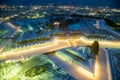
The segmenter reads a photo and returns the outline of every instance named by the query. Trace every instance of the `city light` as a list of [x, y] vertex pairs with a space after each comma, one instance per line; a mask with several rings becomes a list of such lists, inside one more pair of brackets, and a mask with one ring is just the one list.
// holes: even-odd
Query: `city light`
[[[120, 44], [120, 32], [119, 34], [120, 28], [120, 11], [117, 4], [110, 4], [116, 2], [115, 0], [111, 1], [108, 0], [102, 3], [98, 1], [93, 0], [94, 6], [91, 1], [73, 0], [63, 0], [65, 1], [58, 0], [54, 1], [50, 0], [35, 0], [37, 1], [30, 0], [27, 2], [23, 0], [17, 0], [17, 4], [15, 0], [9, 1], [10, 0], [5, 1], [1, 0], [0, 5], [0, 11], [3, 13], [0, 13], [0, 72], [0, 80], [19, 80], [17, 79], [25, 80], [55, 80], [53, 79], [60, 80], [100, 80], [114, 80], [119, 78], [120, 71], [118, 67], [119, 60]], [[110, 3], [108, 4], [105, 3]]]

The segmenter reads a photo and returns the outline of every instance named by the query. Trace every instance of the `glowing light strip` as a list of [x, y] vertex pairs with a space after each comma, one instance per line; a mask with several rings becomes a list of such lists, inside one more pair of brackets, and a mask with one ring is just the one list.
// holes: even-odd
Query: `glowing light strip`
[[[76, 68], [76, 70], [81, 72], [85, 75], [91, 78], [94, 78], [95, 76], [95, 74], [88, 71], [80, 66], [79, 66], [75, 64], [71, 65], [71, 62], [63, 57], [59, 55], [54, 54], [56, 55], [55, 56], [59, 58], [61, 60], [66, 62], [70, 65], [74, 67], [75, 70]], [[99, 69], [94, 69], [97, 70]], [[94, 71], [97, 72], [99, 71]], [[97, 65], [96, 63], [95, 65]], [[96, 66], [95, 68], [97, 68]], [[96, 74], [97, 74], [97, 73], [96, 72]]]

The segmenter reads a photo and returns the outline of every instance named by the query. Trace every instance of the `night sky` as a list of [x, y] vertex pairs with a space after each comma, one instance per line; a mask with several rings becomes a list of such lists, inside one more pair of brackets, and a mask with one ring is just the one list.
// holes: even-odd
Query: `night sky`
[[15, 5], [47, 5], [51, 4], [58, 5], [77, 5], [75, 6], [83, 5], [87, 5], [93, 7], [108, 6], [109, 7], [116, 8], [120, 8], [120, 0], [0, 0], [0, 4]]

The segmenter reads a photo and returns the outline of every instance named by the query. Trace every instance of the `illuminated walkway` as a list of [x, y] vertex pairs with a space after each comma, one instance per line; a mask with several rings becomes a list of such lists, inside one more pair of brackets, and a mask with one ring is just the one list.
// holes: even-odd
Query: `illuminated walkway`
[[53, 42], [51, 42], [42, 46], [38, 47], [30, 46], [32, 47], [27, 49], [21, 48], [23, 49], [16, 51], [18, 50], [14, 51], [10, 51], [5, 53], [2, 53], [0, 56], [0, 60], [16, 59], [21, 58], [21, 56], [26, 57], [31, 56], [37, 54], [41, 54], [53, 51], [61, 49], [72, 46], [68, 43], [70, 42], [66, 40], [53, 40]]
[[[10, 52], [2, 53], [0, 55], [0, 61], [2, 61], [12, 59], [21, 59], [23, 57], [28, 57], [34, 55], [41, 54], [45, 53], [50, 52], [61, 49], [68, 47], [75, 46], [87, 46], [92, 44], [93, 43], [92, 39], [91, 41], [89, 40], [87, 40], [83, 37], [82, 37], [75, 39], [76, 38], [72, 39], [73, 38], [67, 39], [53, 39], [51, 42], [43, 44], [39, 44], [36, 46], [34, 45], [29, 48], [26, 49], [26, 47], [19, 49], [8, 51]], [[95, 70], [95, 77], [89, 74], [80, 67], [76, 65], [67, 63], [66, 63], [67, 62], [61, 61], [65, 63], [62, 63], [60, 64], [64, 66], [64, 65], [69, 66], [64, 68], [69, 72], [75, 77], [79, 80], [85, 79], [90, 80], [111, 80], [107, 78], [111, 75], [108, 75], [109, 73], [106, 62], [108, 62], [108, 60], [104, 57], [108, 54], [103, 51], [105, 50], [100, 50], [100, 54], [98, 55], [96, 59]], [[106, 41], [99, 41], [100, 47], [107, 47], [120, 48], [120, 42], [116, 42], [112, 41], [114, 42]], [[67, 68], [70, 67], [69, 69]], [[61, 58], [60, 60], [62, 60]]]
[[[45, 53], [50, 52], [61, 49], [68, 47], [75, 46], [87, 46], [92, 44], [94, 42], [92, 41], [87, 40], [82, 37], [79, 38], [75, 39], [62, 39], [64, 40], [60, 39], [62, 40], [58, 39], [54, 39], [51, 43], [50, 41], [48, 44], [41, 45], [43, 44], [38, 44], [38, 45], [36, 48], [34, 45], [27, 49], [25, 48], [21, 48], [21, 51], [20, 49], [7, 52], [3, 53], [0, 53], [0, 60], [16, 59], [21, 58], [21, 56], [26, 57], [33, 56], [31, 55], [41, 54]], [[106, 47], [113, 48], [120, 48], [120, 42], [116, 42], [112, 41], [114, 42], [106, 41], [99, 41], [100, 47], [103, 47], [108, 48]]]
[[[120, 48], [120, 41], [99, 41], [98, 40], [99, 44], [100, 47], [111, 48]], [[90, 45], [96, 40], [88, 40], [82, 37], [79, 38], [71, 40], [73, 43], [73, 45], [78, 46], [82, 44], [86, 45]]]
[[85, 69], [80, 66], [79, 66], [75, 63], [68, 60], [61, 56], [55, 54], [49, 55], [49, 58], [58, 65], [59, 65], [59, 67], [63, 68], [67, 71], [78, 80], [111, 80], [109, 79], [108, 78], [108, 74], [107, 63], [106, 65], [107, 60], [106, 57], [107, 53], [105, 53], [103, 49], [100, 48], [100, 51], [98, 56], [96, 56], [95, 70], [94, 74], [91, 73]]

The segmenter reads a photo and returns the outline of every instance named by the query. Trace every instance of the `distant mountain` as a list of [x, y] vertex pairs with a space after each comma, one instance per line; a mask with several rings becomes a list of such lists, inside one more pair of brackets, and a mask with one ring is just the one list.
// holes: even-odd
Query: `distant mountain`
[[77, 6], [82, 5], [86, 5], [94, 7], [105, 6], [116, 8], [120, 8], [120, 0], [0, 0], [0, 4], [13, 5], [47, 5], [51, 4], [58, 5], [76, 5]]

